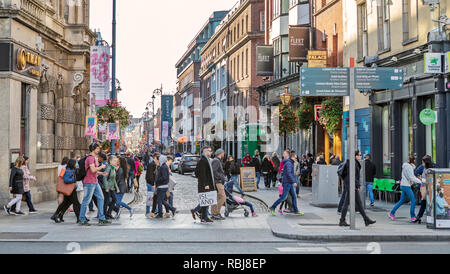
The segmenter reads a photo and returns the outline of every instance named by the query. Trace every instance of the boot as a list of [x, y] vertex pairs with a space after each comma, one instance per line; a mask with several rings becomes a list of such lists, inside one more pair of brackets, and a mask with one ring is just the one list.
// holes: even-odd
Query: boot
[[372, 220], [369, 218], [368, 218], [364, 220], [365, 222], [366, 227], [372, 224], [375, 224], [377, 222], [373, 220]]
[[52, 220], [56, 223], [61, 223], [60, 219], [58, 218], [57, 214], [55, 214], [51, 217], [51, 221]]
[[340, 220], [339, 225], [341, 227], [349, 227], [350, 225], [348, 223], [347, 224], [345, 220]]

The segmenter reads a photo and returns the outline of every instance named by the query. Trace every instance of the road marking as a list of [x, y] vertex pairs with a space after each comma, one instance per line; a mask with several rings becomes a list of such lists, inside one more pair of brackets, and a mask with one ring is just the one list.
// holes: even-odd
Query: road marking
[[277, 248], [278, 251], [283, 252], [304, 252], [308, 253], [317, 252], [329, 252], [329, 250], [327, 248], [323, 247], [299, 247], [297, 248]]

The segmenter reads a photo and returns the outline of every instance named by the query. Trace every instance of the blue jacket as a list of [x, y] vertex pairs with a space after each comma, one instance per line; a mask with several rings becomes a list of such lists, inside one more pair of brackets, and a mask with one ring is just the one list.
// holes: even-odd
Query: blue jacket
[[[414, 174], [416, 177], [421, 176], [423, 174], [424, 168], [423, 164], [422, 164], [418, 166], [415, 171]], [[438, 165], [437, 165], [433, 163], [434, 168], [439, 168]]]
[[284, 165], [282, 175], [282, 182], [285, 183], [293, 184], [296, 183], [296, 179], [294, 171], [294, 162], [290, 159], [284, 159], [283, 162]]

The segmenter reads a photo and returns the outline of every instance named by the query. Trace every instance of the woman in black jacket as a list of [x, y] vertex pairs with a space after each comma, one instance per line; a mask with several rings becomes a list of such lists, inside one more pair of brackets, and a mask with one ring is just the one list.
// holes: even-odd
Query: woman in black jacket
[[271, 181], [273, 174], [274, 167], [270, 159], [269, 155], [266, 155], [263, 160], [261, 169], [262, 173], [264, 176], [264, 180], [265, 186], [266, 188], [270, 188], [271, 184]]
[[119, 190], [119, 191], [116, 195], [116, 214], [115, 219], [119, 218], [120, 216], [121, 207], [123, 207], [129, 210], [130, 214], [130, 218], [133, 216], [134, 212], [132, 208], [122, 201], [125, 194], [128, 190], [128, 187], [126, 181], [126, 176], [128, 175], [128, 171], [127, 168], [128, 168], [126, 159], [123, 157], [121, 157], [118, 162], [119, 167], [116, 174], [116, 180]]
[[[5, 212], [9, 215], [13, 214], [18, 215], [26, 215], [20, 211], [21, 207], [22, 195], [24, 194], [23, 181], [23, 177], [24, 173], [21, 167], [24, 162], [23, 157], [18, 157], [15, 162], [15, 164], [11, 171], [9, 183], [9, 189], [11, 193], [15, 195], [14, 199], [12, 199], [8, 205], [4, 206]], [[14, 212], [11, 211], [11, 207], [16, 204], [16, 211]]]
[[281, 163], [279, 158], [278, 157], [277, 153], [274, 152], [272, 155], [272, 161], [274, 165], [273, 173], [272, 174], [272, 178], [273, 186], [274, 188], [277, 181], [277, 177], [279, 168]]
[[[80, 210], [81, 206], [77, 196], [76, 185], [74, 189], [71, 194], [72, 195], [66, 196], [64, 194], [64, 197], [63, 202], [59, 205], [57, 209], [51, 218], [51, 220], [55, 221], [55, 223], [59, 223], [64, 222], [63, 217], [66, 212], [73, 203], [73, 208], [76, 216], [77, 218], [77, 224], [79, 221]], [[65, 173], [72, 173], [73, 178], [73, 182], [71, 183], [75, 184], [77, 182], [75, 181], [76, 175], [76, 160], [72, 159], [70, 159], [67, 164]], [[70, 184], [70, 182], [68, 182], [64, 181], [65, 184]]]

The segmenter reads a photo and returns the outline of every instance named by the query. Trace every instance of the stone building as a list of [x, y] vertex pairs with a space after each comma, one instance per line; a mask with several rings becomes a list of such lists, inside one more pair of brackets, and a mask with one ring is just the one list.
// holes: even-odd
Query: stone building
[[38, 202], [56, 199], [56, 176], [58, 163], [65, 157], [86, 154], [90, 140], [84, 136], [85, 124], [85, 116], [90, 113], [89, 80], [90, 46], [95, 44], [95, 35], [89, 28], [89, 0], [72, 1], [60, 0], [0, 0], [0, 140], [0, 206], [10, 198], [8, 191], [9, 166], [20, 154], [29, 156], [31, 173], [37, 177], [37, 181], [31, 185], [33, 202]]

